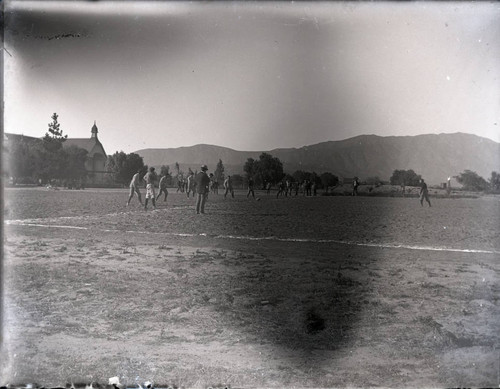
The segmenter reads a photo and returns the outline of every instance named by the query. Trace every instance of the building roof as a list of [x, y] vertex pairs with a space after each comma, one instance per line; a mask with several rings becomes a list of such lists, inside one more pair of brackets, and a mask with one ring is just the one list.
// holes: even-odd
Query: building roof
[[5, 140], [24, 139], [30, 141], [40, 141], [43, 139], [30, 136], [28, 136], [21, 134], [8, 133], [4, 133], [4, 140]]
[[97, 143], [95, 139], [89, 138], [67, 138], [63, 143], [63, 147], [76, 146], [83, 149], [87, 150], [90, 153], [93, 148], [96, 144]]
[[101, 150], [103, 155], [106, 156], [105, 151], [100, 141], [96, 138], [67, 138], [65, 142], [63, 143], [63, 147], [76, 146], [83, 149], [87, 150], [89, 157], [92, 153], [92, 151], [97, 152], [99, 150], [94, 148], [97, 146]]
[[[105, 151], [101, 143], [98, 139], [97, 136], [88, 138], [68, 138], [62, 143], [64, 147], [75, 146], [86, 150], [89, 154], [90, 157], [94, 150], [94, 154], [100, 150], [106, 157]], [[32, 142], [38, 141], [41, 142], [44, 138], [38, 138], [29, 136], [21, 135], [23, 134], [4, 133], [4, 141], [6, 142], [11, 141], [17, 139], [23, 139]], [[98, 131], [95, 122], [91, 131], [96, 134]], [[96, 150], [96, 145], [98, 147]]]

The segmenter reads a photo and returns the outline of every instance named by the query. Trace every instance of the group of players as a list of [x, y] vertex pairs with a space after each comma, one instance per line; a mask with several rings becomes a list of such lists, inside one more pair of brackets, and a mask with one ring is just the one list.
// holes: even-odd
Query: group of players
[[[178, 179], [177, 184], [177, 188], [176, 192], [186, 193], [188, 198], [191, 192], [195, 195], [194, 186], [195, 188], [194, 181], [194, 177], [195, 175], [190, 168], [187, 178], [182, 178]], [[219, 187], [219, 183], [213, 173], [210, 173], [209, 176], [210, 179], [209, 190], [210, 193], [218, 194]]]
[[[167, 176], [163, 175], [159, 180], [154, 167], [150, 167], [148, 171], [142, 178], [146, 187], [146, 194], [144, 203], [143, 204], [140, 188], [141, 179], [140, 175], [140, 171], [134, 174], [130, 183], [130, 188], [129, 197], [126, 205], [129, 206], [132, 198], [136, 193], [141, 206], [142, 204], [147, 211], [150, 198], [154, 209], [156, 209], [156, 202], [163, 193], [164, 197], [164, 202], [166, 202], [168, 197], [167, 182]], [[192, 194], [196, 199], [196, 214], [205, 213], [205, 205], [209, 192], [218, 193], [218, 185], [214, 185], [215, 180], [213, 174], [207, 175], [208, 166], [204, 165], [200, 168], [201, 171], [195, 174], [191, 170], [185, 182], [183, 180], [182, 187], [178, 186], [178, 191], [186, 192], [187, 198]], [[232, 183], [231, 176], [227, 176], [224, 181], [224, 190], [225, 188], [224, 199], [229, 193], [234, 199], [234, 191]], [[159, 193], [156, 195], [155, 185], [158, 180]]]
[[[218, 195], [218, 183], [214, 177], [213, 173], [207, 174], [208, 166], [203, 164], [200, 169], [201, 171], [195, 174], [190, 170], [186, 180], [180, 180], [177, 191], [186, 192], [188, 198], [192, 194], [196, 199], [196, 214], [205, 213], [205, 207], [206, 201], [210, 192]], [[143, 204], [141, 194], [139, 188], [141, 179], [139, 170], [133, 177], [130, 184], [130, 191], [127, 206], [128, 206], [135, 193], [144, 209], [148, 210], [148, 202], [150, 198], [153, 208], [156, 209], [156, 202], [163, 193], [165, 203], [168, 196], [166, 175], [161, 176], [158, 183], [159, 193], [156, 195], [155, 185], [158, 180], [158, 176], [155, 171], [155, 167], [150, 167], [148, 172], [142, 178], [146, 186], [146, 196]], [[278, 189], [276, 197], [298, 195], [300, 188], [305, 196], [317, 196], [316, 183], [306, 180], [301, 184], [287, 180], [282, 180], [278, 185]], [[232, 183], [231, 176], [227, 176], [224, 181], [223, 186], [225, 191], [224, 198], [229, 194], [234, 198], [234, 191]], [[422, 206], [424, 199], [431, 207], [426, 184], [422, 178], [420, 192], [420, 202]], [[249, 178], [248, 183], [247, 199], [250, 195], [255, 199], [254, 184], [253, 178]], [[352, 184], [353, 187], [352, 196], [358, 196], [359, 179], [355, 177]], [[267, 183], [266, 188], [267, 194], [270, 194], [271, 188], [271, 183]]]

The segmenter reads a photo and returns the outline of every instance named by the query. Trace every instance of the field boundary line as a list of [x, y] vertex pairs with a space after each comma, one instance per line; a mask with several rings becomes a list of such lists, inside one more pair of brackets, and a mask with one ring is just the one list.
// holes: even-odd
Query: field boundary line
[[[128, 215], [134, 214], [136, 212], [147, 212], [145, 211], [138, 211], [135, 209], [130, 209], [132, 210], [127, 210], [99, 215], [91, 214], [93, 215], [82, 215], [66, 216], [48, 217], [38, 218], [16, 219], [5, 219], [4, 223], [8, 225], [28, 223], [34, 224], [42, 222], [54, 222], [60, 220], [79, 220], [94, 219], [98, 219], [102, 217], [108, 217]], [[185, 206], [182, 205], [178, 206], [173, 206], [167, 209], [170, 209], [168, 210], [189, 209], [193, 206]], [[166, 211], [167, 208], [150, 209], [149, 212], [157, 212]]]
[[88, 227], [65, 225], [42, 224], [36, 223], [25, 222], [17, 220], [5, 221], [5, 224], [9, 225], [28, 226], [32, 227], [51, 228], [85, 230], [89, 230], [113, 233], [129, 233], [153, 235], [181, 237], [208, 237], [216, 239], [259, 241], [291, 242], [300, 243], [318, 243], [322, 244], [329, 243], [362, 247], [415, 250], [426, 251], [456, 252], [465, 253], [494, 254], [500, 254], [500, 251], [494, 250], [472, 249], [462, 249], [442, 247], [424, 246], [410, 245], [394, 243], [371, 243], [330, 239], [291, 238], [282, 238], [274, 236], [261, 237], [230, 235], [221, 235], [202, 233], [185, 233], [163, 232], [140, 231], [130, 230], [96, 229]]

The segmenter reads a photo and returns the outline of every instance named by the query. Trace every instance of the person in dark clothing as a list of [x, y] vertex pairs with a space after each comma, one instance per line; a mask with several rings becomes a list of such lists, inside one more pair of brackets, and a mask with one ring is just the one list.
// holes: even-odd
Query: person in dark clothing
[[352, 196], [357, 196], [358, 194], [359, 181], [357, 177], [355, 177], [353, 181], [353, 187]]
[[425, 183], [423, 179], [421, 179], [421, 186], [419, 194], [420, 196], [420, 202], [422, 207], [423, 205], [424, 198], [426, 200], [429, 205], [429, 207], [431, 207], [431, 203], [429, 199], [427, 184]]
[[312, 195], [311, 190], [312, 189], [312, 185], [311, 181], [307, 180], [306, 181], [306, 196], [310, 196]]
[[277, 199], [281, 194], [282, 196], [285, 192], [285, 184], [282, 180], [278, 185], [278, 191], [276, 197]]
[[252, 197], [255, 198], [254, 187], [254, 182], [252, 178], [250, 177], [249, 176], [248, 183], [248, 188], [247, 199], [251, 193], [252, 195]]
[[187, 184], [186, 193], [188, 198], [190, 194], [191, 191], [192, 193], [194, 198], [196, 193], [195, 188], [195, 177], [193, 172], [191, 171], [190, 171], [187, 178]]
[[210, 179], [206, 172], [209, 168], [205, 165], [203, 165], [200, 172], [196, 174], [195, 179], [197, 196], [196, 207], [196, 214], [205, 213], [205, 205], [208, 195], [209, 191]]

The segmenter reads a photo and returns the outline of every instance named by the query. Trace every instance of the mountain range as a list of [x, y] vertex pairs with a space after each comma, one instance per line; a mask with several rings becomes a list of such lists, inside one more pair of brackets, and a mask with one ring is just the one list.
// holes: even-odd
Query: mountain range
[[447, 177], [457, 175], [467, 169], [474, 171], [486, 179], [490, 177], [492, 171], [500, 172], [500, 144], [489, 139], [466, 133], [454, 133], [452, 134], [429, 134], [413, 136], [392, 136], [362, 135], [338, 141], [329, 141], [298, 148], [285, 148], [257, 151], [239, 151], [219, 146], [202, 144], [186, 147], [145, 149], [134, 151], [143, 158], [145, 164], [158, 168], [162, 165], [169, 165], [172, 169], [176, 162], [184, 172], [190, 167], [194, 172], [203, 164], [207, 164], [210, 171], [214, 171], [217, 163], [221, 158], [227, 174], [243, 174], [243, 166], [248, 158], [258, 159], [263, 151], [282, 160], [285, 172], [292, 173], [297, 170], [313, 171], [319, 174], [329, 172], [344, 178], [357, 176], [361, 179], [378, 176], [381, 180], [388, 180], [395, 169], [412, 169], [430, 184], [438, 184], [446, 181]]

